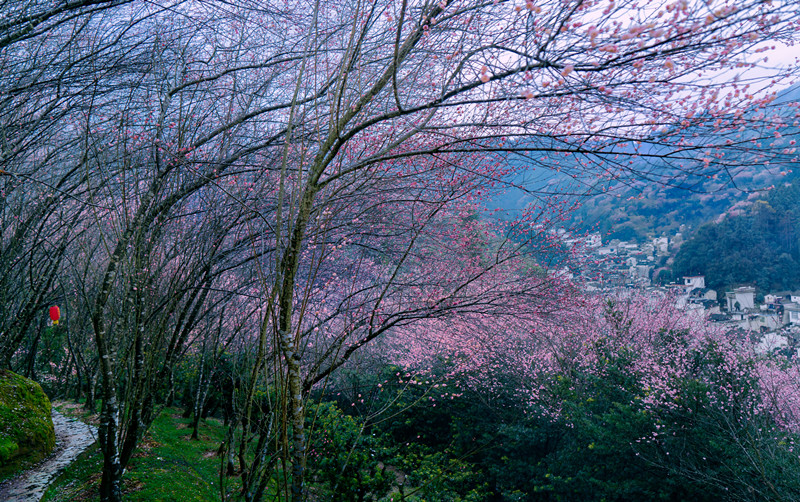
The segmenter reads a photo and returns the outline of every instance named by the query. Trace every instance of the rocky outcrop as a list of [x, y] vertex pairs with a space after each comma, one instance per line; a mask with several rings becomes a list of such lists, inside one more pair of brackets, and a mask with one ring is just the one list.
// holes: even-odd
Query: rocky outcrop
[[65, 417], [54, 410], [51, 416], [56, 429], [57, 445], [55, 452], [48, 458], [40, 464], [16, 478], [0, 485], [0, 501], [9, 502], [38, 502], [42, 497], [48, 485], [72, 462], [96, 441], [97, 428], [74, 419]]
[[29, 464], [34, 464], [51, 453], [55, 445], [54, 425], [51, 416], [51, 403], [38, 383], [7, 370], [0, 370], [0, 479]]

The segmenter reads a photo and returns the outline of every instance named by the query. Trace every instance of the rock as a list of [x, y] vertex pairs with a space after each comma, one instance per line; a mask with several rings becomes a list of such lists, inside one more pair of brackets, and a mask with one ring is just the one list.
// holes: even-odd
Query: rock
[[71, 463], [83, 452], [87, 450], [95, 441], [97, 431], [96, 427], [68, 418], [53, 410], [52, 417], [56, 432], [57, 442], [57, 447], [55, 452], [43, 462], [13, 479], [0, 484], [0, 501], [7, 502], [37, 502], [41, 499], [49, 484]]
[[21, 468], [39, 461], [51, 453], [55, 445], [55, 435], [51, 412], [51, 403], [38, 383], [7, 370], [0, 370], [0, 479], [4, 478]]

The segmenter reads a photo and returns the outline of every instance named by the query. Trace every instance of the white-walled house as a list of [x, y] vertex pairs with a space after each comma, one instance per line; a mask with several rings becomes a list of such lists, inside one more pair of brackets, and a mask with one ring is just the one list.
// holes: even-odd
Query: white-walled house
[[668, 254], [669, 250], [669, 239], [666, 237], [661, 237], [653, 239], [652, 243], [658, 255], [664, 255]]
[[756, 353], [761, 354], [772, 352], [774, 350], [789, 346], [788, 337], [772, 332], [765, 334], [755, 346], [754, 349]]
[[784, 325], [782, 317], [778, 312], [761, 312], [757, 313], [737, 312], [729, 315], [738, 327], [747, 332], [752, 332], [756, 333], [766, 331], [774, 331], [779, 329]]
[[683, 276], [684, 282], [684, 287], [686, 288], [687, 292], [692, 290], [696, 288], [705, 289], [705, 277], [701, 275], [697, 276]]
[[[800, 304], [800, 291], [780, 291], [782, 292], [773, 293], [768, 296], [774, 296], [776, 302], [780, 301], [782, 303], [795, 303]], [[765, 302], [767, 301], [765, 295]]]
[[716, 301], [717, 299], [717, 294], [716, 290], [711, 289], [707, 289], [703, 291], [703, 297], [704, 299]]
[[770, 304], [785, 303], [796, 303], [800, 304], [800, 291], [793, 292], [791, 291], [782, 291], [778, 292], [774, 292], [764, 295], [764, 303]]
[[736, 290], [726, 292], [727, 307], [729, 312], [741, 311], [754, 308], [755, 304], [755, 288], [750, 286], [745, 286], [734, 289]]
[[599, 232], [595, 232], [588, 235], [585, 239], [585, 243], [588, 247], [593, 248], [597, 248], [602, 247], [602, 237]]
[[788, 304], [784, 305], [784, 323], [789, 324], [800, 325], [800, 303], [793, 303]]

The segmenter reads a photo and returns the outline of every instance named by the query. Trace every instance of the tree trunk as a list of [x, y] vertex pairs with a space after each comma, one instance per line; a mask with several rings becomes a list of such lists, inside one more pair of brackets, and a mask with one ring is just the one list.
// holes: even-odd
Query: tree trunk
[[[104, 459], [102, 475], [100, 486], [100, 502], [122, 502], [121, 490], [122, 470], [116, 437], [119, 428], [118, 405], [113, 394], [104, 390], [104, 396], [101, 414], [101, 421], [99, 431], [99, 443]], [[107, 387], [104, 376], [104, 389]]]
[[38, 346], [41, 335], [41, 331], [38, 331], [33, 341], [30, 349], [27, 355], [26, 362], [26, 368], [24, 376], [34, 381], [38, 380], [36, 375], [35, 368], [35, 364], [36, 354], [38, 350]]
[[87, 379], [86, 377], [87, 384], [86, 401], [84, 405], [84, 409], [92, 413], [96, 411], [95, 395], [96, 389], [96, 383], [97, 375], [96, 371], [92, 371], [87, 373]]
[[235, 435], [235, 431], [239, 421], [233, 418], [230, 422], [226, 435], [225, 444], [225, 474], [228, 476], [232, 476], [236, 473], [235, 466], [235, 452], [234, 447]]
[[205, 342], [204, 345], [204, 349], [201, 357], [201, 361], [196, 394], [195, 395], [193, 411], [193, 429], [191, 437], [192, 440], [199, 440], [199, 425], [202, 415], [203, 408], [208, 386], [205, 381]]
[[169, 374], [169, 387], [166, 399], [166, 403], [165, 403], [167, 407], [172, 407], [175, 397], [175, 385], [174, 372], [170, 367]]
[[299, 357], [295, 351], [291, 358], [287, 358], [288, 369], [287, 373], [290, 396], [289, 400], [292, 430], [292, 502], [301, 502], [304, 497], [304, 481], [306, 457], [305, 450], [306, 444], [304, 427], [305, 417], [304, 402], [302, 394], [302, 379], [300, 373]]

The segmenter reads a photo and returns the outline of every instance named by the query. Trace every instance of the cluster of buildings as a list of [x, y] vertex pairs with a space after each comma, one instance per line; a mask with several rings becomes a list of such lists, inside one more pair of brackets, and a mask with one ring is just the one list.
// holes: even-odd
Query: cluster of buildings
[[581, 264], [579, 269], [570, 269], [571, 278], [580, 280], [589, 291], [598, 291], [615, 290], [621, 287], [636, 288], [646, 288], [652, 286], [661, 270], [665, 270], [670, 263], [670, 255], [682, 242], [682, 233], [677, 233], [671, 237], [658, 237], [643, 243], [614, 239], [607, 243], [603, 243], [601, 234], [596, 232], [584, 237], [576, 238], [565, 232], [561, 239], [580, 257], [576, 261]]
[[710, 321], [729, 327], [729, 331], [754, 344], [756, 352], [763, 353], [779, 351], [790, 357], [800, 356], [800, 291], [783, 291], [764, 294], [762, 302], [756, 303], [756, 289], [750, 286], [742, 286], [726, 292], [724, 311], [713, 313], [708, 317]]
[[613, 240], [605, 245], [599, 232], [579, 239], [563, 233], [562, 240], [573, 248], [579, 256], [580, 269], [563, 269], [559, 272], [584, 284], [587, 291], [603, 294], [630, 288], [647, 291], [659, 296], [671, 293], [676, 299], [678, 306], [706, 317], [740, 339], [752, 343], [756, 351], [762, 353], [779, 351], [790, 357], [800, 357], [800, 291], [787, 291], [771, 292], [760, 297], [753, 286], [741, 286], [725, 292], [725, 297], [719, 297], [716, 291], [705, 286], [705, 276], [688, 276], [670, 284], [659, 286], [653, 284], [659, 272], [671, 264], [670, 254], [682, 241], [682, 234], [678, 233], [672, 237], [659, 237], [644, 243], [629, 242]]
[[675, 289], [678, 306], [697, 313], [723, 328], [730, 336], [734, 336], [743, 342], [751, 344], [757, 353], [780, 352], [788, 357], [800, 357], [800, 291], [785, 291], [769, 293], [763, 296], [763, 300], [759, 302], [755, 286], [741, 286], [725, 292], [725, 297], [718, 299], [716, 290], [705, 288], [705, 276], [687, 276], [681, 283], [667, 286]]

